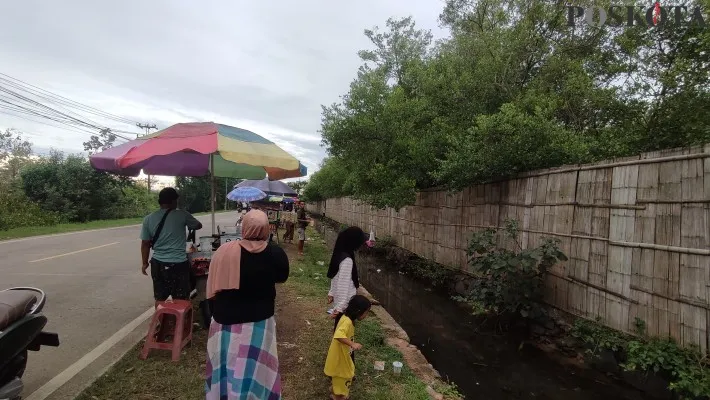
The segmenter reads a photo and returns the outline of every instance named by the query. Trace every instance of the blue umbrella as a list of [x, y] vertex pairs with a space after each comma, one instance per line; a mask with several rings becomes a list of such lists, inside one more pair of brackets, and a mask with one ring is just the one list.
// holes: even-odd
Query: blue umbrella
[[268, 196], [264, 192], [259, 189], [252, 187], [239, 187], [227, 194], [227, 199], [234, 201], [247, 202], [257, 201], [263, 199]]
[[243, 181], [234, 187], [254, 187], [259, 189], [263, 191], [268, 194], [274, 195], [281, 196], [297, 195], [296, 191], [286, 184], [280, 181], [270, 181], [268, 178], [260, 180], [247, 180]]

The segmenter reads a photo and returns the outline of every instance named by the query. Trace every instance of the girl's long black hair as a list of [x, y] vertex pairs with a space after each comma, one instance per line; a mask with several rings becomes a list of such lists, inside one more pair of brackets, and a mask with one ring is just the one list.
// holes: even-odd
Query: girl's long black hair
[[359, 289], [359, 277], [357, 267], [355, 263], [355, 259], [354, 252], [367, 241], [367, 237], [363, 230], [357, 227], [348, 227], [339, 234], [336, 240], [327, 275], [328, 278], [333, 279], [338, 272], [340, 263], [346, 258], [351, 258], [353, 262], [352, 275], [352, 279], [355, 287]]
[[355, 321], [358, 319], [371, 308], [372, 304], [365, 296], [359, 295], [354, 295], [350, 300], [346, 309], [343, 314], [349, 318], [353, 321]]

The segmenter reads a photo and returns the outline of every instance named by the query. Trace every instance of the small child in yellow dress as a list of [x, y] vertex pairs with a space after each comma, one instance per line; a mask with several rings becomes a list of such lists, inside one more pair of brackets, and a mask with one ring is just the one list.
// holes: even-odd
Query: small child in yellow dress
[[354, 322], [364, 319], [371, 307], [371, 302], [365, 297], [361, 295], [355, 295], [350, 300], [347, 307], [339, 321], [329, 348], [324, 370], [325, 375], [331, 377], [332, 381], [331, 395], [331, 399], [336, 400], [347, 400], [349, 397], [350, 388], [355, 372], [355, 366], [351, 356], [351, 352], [362, 349], [362, 345], [354, 341], [355, 330]]

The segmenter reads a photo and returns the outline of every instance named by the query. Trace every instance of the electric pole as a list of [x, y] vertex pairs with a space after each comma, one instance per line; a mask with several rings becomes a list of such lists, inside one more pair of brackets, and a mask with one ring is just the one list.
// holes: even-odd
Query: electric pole
[[[145, 124], [137, 123], [136, 126], [147, 131], [145, 135], [148, 135], [150, 133], [150, 129], [157, 129], [157, 126], [154, 124]], [[147, 175], [147, 184], [148, 190], [150, 193], [151, 189], [151, 180], [150, 175]], [[140, 134], [136, 136], [140, 137]]]

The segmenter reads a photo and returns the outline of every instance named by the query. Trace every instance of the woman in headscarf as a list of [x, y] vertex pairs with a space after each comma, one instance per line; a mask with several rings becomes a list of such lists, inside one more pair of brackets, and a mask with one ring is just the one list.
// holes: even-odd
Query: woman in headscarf
[[268, 242], [270, 232], [267, 214], [258, 210], [252, 210], [244, 215], [242, 223], [242, 240], [229, 242], [221, 246], [214, 254], [210, 264], [207, 286], [207, 295], [213, 315], [207, 345], [206, 400], [241, 399], [281, 399], [281, 385], [277, 350], [276, 327], [274, 316], [275, 284], [285, 282], [289, 274], [289, 262], [284, 250]]
[[365, 244], [368, 238], [364, 231], [357, 227], [348, 227], [338, 235], [331, 258], [327, 275], [331, 280], [331, 284], [328, 296], [328, 302], [333, 304], [333, 308], [331, 316], [335, 319], [334, 330], [337, 325], [351, 298], [356, 295], [357, 289], [359, 286], [359, 277], [357, 267], [355, 261], [355, 251]]

